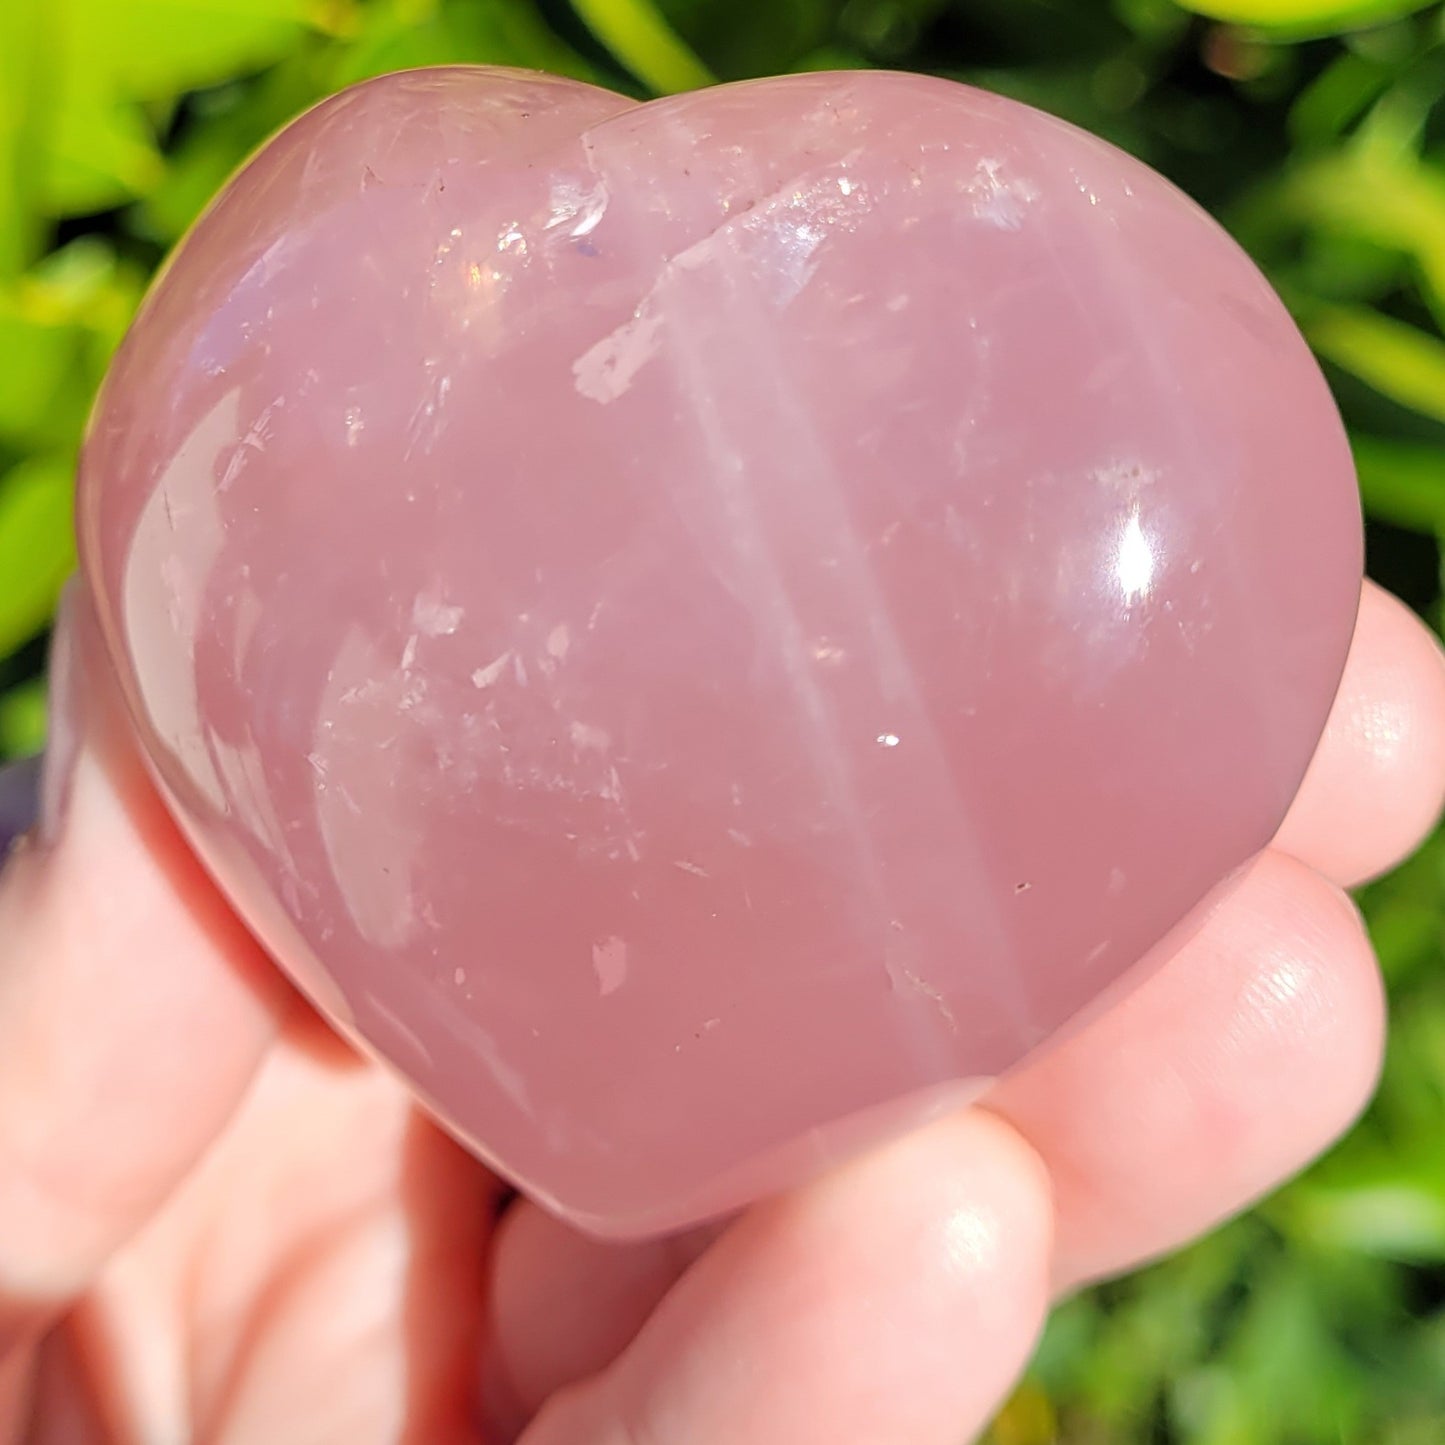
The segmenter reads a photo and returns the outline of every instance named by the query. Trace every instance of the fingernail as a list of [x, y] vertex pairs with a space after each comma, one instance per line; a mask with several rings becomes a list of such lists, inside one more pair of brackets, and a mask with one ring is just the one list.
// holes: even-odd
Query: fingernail
[[42, 847], [53, 847], [60, 834], [68, 808], [72, 781], [83, 732], [79, 678], [75, 652], [74, 627], [78, 584], [73, 580], [65, 587], [57, 611], [49, 653], [47, 738], [39, 782], [37, 838]]

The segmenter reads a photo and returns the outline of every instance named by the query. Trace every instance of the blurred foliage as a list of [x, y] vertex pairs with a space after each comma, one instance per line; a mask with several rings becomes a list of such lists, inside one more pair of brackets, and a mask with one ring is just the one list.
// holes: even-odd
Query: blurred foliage
[[[43, 732], [42, 636], [61, 581], [73, 563], [68, 486], [90, 398], [151, 272], [232, 168], [281, 123], [336, 87], [390, 69], [448, 61], [527, 65], [588, 78], [640, 95], [786, 69], [895, 65], [951, 75], [1024, 98], [1106, 136], [1168, 173], [1237, 231], [1289, 301], [1327, 368], [1356, 443], [1374, 573], [1439, 625], [1445, 483], [1445, 19], [1416, 0], [1110, 0], [124, 0], [0, 0], [0, 757], [39, 746]], [[1179, 1258], [1070, 1302], [1053, 1322], [1032, 1373], [995, 1427], [996, 1445], [1424, 1445], [1445, 1438], [1445, 844], [1442, 839], [1363, 899], [1393, 995], [1393, 1040], [1378, 1102], [1348, 1139], [1305, 1177]]]
[[1429, 0], [1181, 0], [1185, 7], [1212, 18], [1266, 30], [1276, 38], [1283, 36], [1295, 38], [1333, 34], [1345, 29], [1377, 24], [1424, 8]]

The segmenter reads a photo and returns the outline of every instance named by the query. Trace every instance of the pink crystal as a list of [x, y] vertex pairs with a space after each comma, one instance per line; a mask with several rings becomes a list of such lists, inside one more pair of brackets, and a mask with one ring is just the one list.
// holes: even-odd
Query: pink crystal
[[1321, 733], [1352, 629], [1362, 550], [1350, 455], [1325, 385], [1285, 311], [1248, 260], [1195, 205], [1138, 163], [1053, 118], [949, 82], [887, 74], [812, 75], [727, 87], [641, 106], [571, 81], [458, 68], [388, 77], [337, 96], [292, 125], [239, 175], [178, 252], [120, 354], [95, 417], [81, 472], [82, 551], [137, 724], [170, 802], [217, 880], [262, 940], [339, 1027], [400, 1069], [446, 1124], [507, 1176], [586, 1228], [625, 1235], [676, 1226], [733, 1206], [984, 1086], [1098, 999], [1270, 838]]

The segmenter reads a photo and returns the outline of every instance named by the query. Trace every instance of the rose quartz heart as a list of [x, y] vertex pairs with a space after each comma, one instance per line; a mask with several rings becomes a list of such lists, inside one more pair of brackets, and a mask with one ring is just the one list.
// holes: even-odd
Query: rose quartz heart
[[944, 81], [885, 74], [811, 75], [739, 85], [638, 106], [607, 92], [537, 75], [458, 69], [387, 77], [333, 98], [291, 126], [236, 178], [178, 252], [116, 360], [84, 453], [80, 505], [83, 554], [136, 722], [176, 814], [221, 886], [266, 945], [338, 1026], [399, 1069], [450, 1128], [508, 1177], [585, 1228], [624, 1235], [683, 1225], [780, 1185], [981, 1088], [1093, 1003], [1272, 837], [1320, 736], [1351, 634], [1361, 566], [1360, 520], [1347, 445], [1323, 380], [1281, 305], [1236, 245], [1168, 183], [1106, 145], [1033, 110]]

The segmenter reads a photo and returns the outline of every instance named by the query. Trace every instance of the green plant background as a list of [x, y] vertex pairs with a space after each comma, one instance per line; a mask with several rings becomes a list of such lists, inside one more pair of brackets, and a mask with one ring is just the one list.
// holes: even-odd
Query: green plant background
[[[229, 171], [274, 129], [324, 93], [383, 70], [451, 60], [526, 65], [582, 76], [642, 95], [789, 69], [877, 65], [934, 71], [990, 86], [1066, 116], [1142, 156], [1196, 195], [1244, 240], [1285, 295], [1325, 364], [1355, 438], [1374, 574], [1439, 625], [1445, 469], [1445, 16], [1409, 0], [1195, 0], [1201, 17], [1168, 0], [0, 0], [0, 757], [31, 751], [44, 740], [43, 638], [59, 584], [73, 565], [69, 511], [72, 464], [91, 395], [152, 271]], [[1309, 1174], [1177, 1259], [1068, 1303], [1056, 1316], [1031, 1374], [994, 1429], [997, 1445], [1305, 1445], [1445, 1443], [1445, 842], [1441, 838], [1364, 900], [1393, 995], [1393, 1037], [1382, 1089], [1365, 1121]]]

